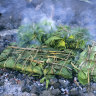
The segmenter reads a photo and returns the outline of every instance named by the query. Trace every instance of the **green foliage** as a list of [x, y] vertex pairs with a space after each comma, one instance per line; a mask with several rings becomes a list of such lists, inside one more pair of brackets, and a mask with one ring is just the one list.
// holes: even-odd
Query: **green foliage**
[[9, 49], [5, 49], [1, 54], [0, 56], [0, 60], [2, 60], [6, 58], [7, 58], [11, 51], [11, 49], [7, 50]]
[[[50, 25], [51, 24], [47, 23], [49, 24], [45, 23], [40, 24], [42, 23], [38, 24], [35, 24], [31, 25], [23, 26], [19, 28], [18, 37], [18, 45], [22, 47], [30, 47], [46, 45], [52, 47], [52, 48], [56, 48], [60, 50], [64, 50], [65, 48], [74, 49], [84, 49], [89, 39], [89, 35], [87, 30], [83, 28], [71, 28], [68, 26], [57, 26], [56, 30], [54, 30], [56, 31], [52, 30], [53, 26], [49, 31], [50, 32], [46, 32], [45, 27], [47, 28], [48, 27], [49, 29]], [[41, 26], [46, 26], [44, 27]]]
[[46, 82], [46, 88], [47, 90], [49, 83], [50, 85], [50, 79], [54, 78], [54, 76], [52, 75], [45, 75], [40, 81], [40, 83], [42, 83]]
[[[0, 66], [8, 68], [10, 68], [22, 71], [23, 72], [28, 72], [32, 74], [41, 78], [40, 82], [46, 82], [46, 87], [47, 89], [50, 82], [50, 79], [57, 75], [61, 76], [65, 78], [70, 79], [72, 78], [72, 72], [74, 69], [72, 65], [71, 66], [71, 62], [75, 62], [79, 59], [75, 60], [76, 56], [76, 53], [79, 52], [84, 49], [89, 39], [89, 35], [87, 30], [83, 28], [72, 28], [68, 26], [61, 26], [61, 25], [56, 27], [54, 24], [54, 22], [45, 20], [46, 21], [41, 22], [37, 24], [21, 26], [19, 29], [18, 33], [17, 44], [14, 44], [20, 47], [17, 47], [15, 46], [7, 48], [1, 53], [0, 58]], [[78, 72], [78, 77], [79, 81], [83, 84], [87, 84], [88, 82], [88, 74], [87, 70], [93, 67], [94, 63], [93, 61], [90, 61], [90, 63], [86, 61], [89, 53], [89, 52], [88, 48], [87, 50], [84, 50], [81, 54], [77, 65], [75, 66], [79, 69], [83, 69], [82, 70]], [[94, 55], [95, 56], [94, 50], [96, 51], [95, 47], [92, 47], [92, 49], [89, 60], [90, 59], [93, 60], [95, 59]], [[85, 63], [83, 67], [81, 67], [82, 62], [83, 63]], [[95, 75], [96, 70], [94, 70], [93, 72]], [[94, 80], [95, 82], [96, 78], [94, 75]], [[78, 71], [75, 68], [76, 72]]]
[[[81, 71], [78, 72], [78, 78], [81, 84], [86, 85], [84, 84], [88, 84], [88, 78], [92, 79], [94, 79], [92, 80], [96, 82], [96, 46], [94, 45], [91, 47], [89, 47], [83, 51], [80, 55], [80, 57], [78, 61], [78, 65], [77, 66]], [[93, 78], [90, 78], [91, 77]]]
[[[72, 78], [72, 69], [73, 67], [71, 66], [71, 62], [75, 55], [73, 51], [68, 50], [70, 49], [63, 50], [65, 51], [60, 51], [52, 49], [52, 47], [49, 51], [49, 48], [45, 47], [47, 48], [38, 48], [40, 49], [32, 48], [23, 48], [12, 46], [13, 47], [9, 47], [4, 50], [1, 55], [0, 56], [1, 57], [5, 58], [1, 60], [1, 58], [0, 59], [0, 66], [7, 68], [11, 68], [17, 70], [19, 70], [23, 72], [28, 72], [32, 74], [33, 75], [40, 77], [42, 77], [41, 80], [41, 82], [46, 82], [46, 87], [47, 89], [49, 84], [50, 79], [57, 75], [61, 76], [65, 78]], [[5, 51], [10, 53], [6, 53], [5, 54], [9, 55], [8, 56], [6, 59], [6, 55], [4, 56], [3, 57], [4, 51], [5, 53]], [[10, 52], [8, 51], [11, 50]]]
[[4, 68], [6, 65], [6, 68], [13, 68], [14, 65], [15, 67], [15, 61], [11, 58], [10, 58], [7, 60], [6, 61], [4, 64]]
[[78, 79], [80, 83], [84, 85], [88, 84], [88, 75], [87, 71], [80, 71], [78, 74]]
[[40, 46], [42, 42], [41, 41], [43, 35], [41, 35], [45, 33], [44, 32], [41, 28], [38, 27], [40, 26], [33, 24], [35, 25], [29, 25], [21, 26], [19, 29], [18, 34], [18, 38], [17, 42], [18, 46], [23, 47], [32, 47], [33, 43], [35, 47], [36, 44], [36, 46]]
[[72, 78], [72, 71], [71, 71], [66, 68], [62, 68], [62, 70], [61, 71], [57, 71], [56, 74], [62, 77], [67, 78], [67, 79]]
[[[73, 68], [71, 64], [71, 62], [73, 62], [76, 55], [77, 51], [82, 50], [84, 49], [86, 45], [89, 40], [89, 35], [87, 29], [76, 27], [77, 28], [72, 28], [68, 26], [64, 26], [60, 25], [61, 26], [56, 26], [53, 24], [55, 23], [50, 20], [49, 21], [45, 19], [41, 22], [37, 24], [21, 26], [19, 29], [18, 36], [18, 40], [17, 45], [21, 47], [25, 47], [30, 48], [35, 47], [33, 48], [41, 47], [44, 52], [40, 52], [35, 56], [35, 53], [37, 52], [32, 52], [34, 53], [30, 54], [30, 52], [26, 51], [22, 54], [22, 57], [18, 62], [17, 63], [16, 68], [20, 70], [25, 71], [32, 72], [30, 73], [36, 74], [41, 77], [43, 77], [41, 80], [41, 82], [46, 82], [46, 88], [48, 88], [49, 81], [54, 75], [58, 75], [63, 77], [66, 78], [72, 78], [72, 72]], [[88, 83], [86, 80], [88, 79], [86, 74], [87, 74], [85, 70], [78, 72], [78, 78], [81, 83], [84, 84]], [[34, 59], [34, 60], [39, 61], [37, 60], [42, 61], [40, 60], [44, 61], [42, 65], [41, 62], [39, 65], [35, 62], [30, 62], [25, 60], [22, 61], [22, 58], [24, 59], [25, 58], [30, 58], [34, 57], [34, 55], [35, 57]], [[82, 52], [80, 56], [80, 58], [86, 57], [84, 54], [84, 52]], [[68, 53], [58, 53], [57, 50], [57, 49], [63, 51]], [[79, 61], [81, 60], [81, 62], [77, 62], [81, 65], [82, 60], [83, 59], [79, 59]], [[45, 45], [48, 47], [46, 48], [42, 48], [43, 45]], [[49, 50], [52, 51], [53, 53], [50, 54]], [[68, 55], [69, 54], [73, 56], [66, 57], [68, 56]], [[23, 64], [23, 69], [22, 66], [20, 64]], [[49, 53], [44, 53], [47, 51]], [[82, 78], [85, 76], [87, 78]], [[55, 50], [57, 52], [55, 53], [54, 53]], [[68, 50], [71, 49], [71, 51]], [[29, 57], [31, 55], [32, 57]], [[54, 59], [55, 57], [56, 59], [56, 60]], [[68, 54], [66, 55], [64, 54]], [[15, 56], [14, 58], [16, 58]], [[27, 67], [26, 65], [27, 63]], [[18, 55], [19, 57], [19, 54]], [[81, 56], [82, 55], [84, 56]], [[48, 56], [50, 57], [47, 57]]]

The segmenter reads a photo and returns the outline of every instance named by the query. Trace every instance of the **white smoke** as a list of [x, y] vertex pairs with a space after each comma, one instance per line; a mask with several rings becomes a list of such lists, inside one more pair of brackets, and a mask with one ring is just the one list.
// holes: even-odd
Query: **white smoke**
[[92, 10], [87, 10], [83, 12], [82, 11], [81, 18], [81, 24], [80, 25], [87, 28], [89, 31], [89, 32], [94, 40], [96, 40], [96, 18]]
[[[40, 23], [44, 21], [50, 22], [51, 23], [51, 27], [42, 25], [42, 27], [45, 27], [46, 31], [50, 30], [51, 28], [52, 26], [55, 31], [56, 29], [56, 25], [59, 24], [71, 25], [72, 26], [77, 25], [88, 28], [89, 31], [91, 35], [95, 38], [96, 34], [96, 27], [95, 29], [96, 23], [96, 12], [94, 11], [96, 8], [96, 1], [92, 0], [90, 1], [95, 2], [90, 4], [91, 3], [82, 2], [79, 0], [32, 0], [31, 3], [32, 4], [34, 4], [32, 5], [29, 6], [31, 7], [26, 7], [22, 12], [22, 20], [21, 24], [31, 24], [35, 22], [35, 23], [39, 22]], [[38, 4], [34, 6], [32, 6], [35, 4]], [[92, 7], [89, 7], [90, 6]]]
[[43, 17], [40, 21], [41, 28], [43, 28], [46, 33], [47, 31], [47, 33], [51, 31], [52, 29], [52, 31], [56, 31], [56, 25], [55, 21], [52, 20], [52, 18]]

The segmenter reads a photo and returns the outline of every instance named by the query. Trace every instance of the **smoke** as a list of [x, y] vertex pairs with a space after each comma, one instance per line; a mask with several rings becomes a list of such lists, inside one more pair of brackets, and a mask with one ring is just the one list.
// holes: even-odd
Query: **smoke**
[[44, 17], [46, 18], [43, 17], [40, 21], [40, 27], [44, 29], [43, 30], [47, 33], [51, 32], [52, 31], [56, 31], [56, 22], [51, 19], [53, 18], [48, 18]]
[[[92, 38], [94, 38], [95, 40], [96, 34], [96, 11], [95, 13], [96, 7], [95, 8], [96, 4], [96, 1], [92, 0], [91, 1], [95, 3], [87, 3], [79, 0], [31, 0], [31, 2], [30, 7], [24, 9], [22, 13], [22, 20], [21, 24], [31, 24], [35, 22], [35, 23], [40, 22], [41, 24], [44, 20], [48, 22], [51, 22], [51, 24], [54, 30], [56, 30], [56, 25], [61, 24], [74, 26], [74, 25], [87, 28], [92, 36]], [[45, 27], [43, 24], [43, 28], [44, 26], [46, 30], [45, 31], [47, 30], [48, 32], [50, 29], [50, 27], [48, 26]], [[36, 4], [35, 5], [35, 6], [32, 5]], [[33, 2], [35, 1], [35, 3]]]
[[[47, 19], [50, 21], [50, 19], [57, 22], [55, 23], [58, 24], [62, 24], [60, 23], [69, 25], [73, 19], [75, 14], [74, 12], [75, 11], [71, 9], [73, 8], [68, 7], [64, 7], [63, 3], [61, 3], [65, 1], [61, 0], [62, 1], [54, 0], [42, 0], [42, 2], [38, 4], [34, 7], [31, 7], [34, 5], [29, 5], [31, 6], [29, 9], [29, 7], [25, 9], [24, 10], [22, 13], [22, 17], [23, 19], [21, 24], [29, 24], [35, 22], [40, 22], [41, 20], [46, 18]], [[66, 4], [64, 5], [67, 5], [67, 2], [65, 2]], [[34, 1], [34, 0], [32, 0], [31, 3]], [[35, 0], [35, 1], [36, 4], [36, 0]]]
[[[39, 22], [41, 26], [45, 31], [46, 32], [48, 33], [49, 32], [53, 29], [53, 31], [56, 31], [56, 25], [63, 24], [70, 25], [70, 24], [73, 19], [75, 14], [74, 15], [74, 10], [68, 6], [66, 7], [63, 5], [68, 5], [67, 3], [69, 2], [64, 2], [67, 4], [61, 3], [65, 1], [61, 0], [62, 1], [54, 0], [40, 0], [36, 2], [36, 0], [35, 0], [35, 4], [37, 5], [33, 6], [34, 4], [34, 0], [31, 0], [31, 2], [31, 4], [30, 2], [30, 1], [30, 0], [27, 1], [29, 2], [28, 5], [30, 3], [31, 5], [29, 6], [31, 7], [26, 7], [22, 12], [22, 20], [21, 25], [26, 25], [34, 23], [38, 23]], [[45, 27], [44, 22], [48, 24], [46, 25]]]
[[[95, 40], [96, 32], [96, 27], [95, 29], [96, 23], [96, 0], [88, 0], [92, 2], [93, 3], [88, 3], [84, 2], [81, 0], [1, 0], [0, 3], [0, 11], [3, 15], [2, 17], [0, 17], [1, 18], [5, 17], [3, 18], [5, 19], [6, 18], [8, 19], [7, 20], [1, 20], [1, 21], [8, 25], [6, 22], [8, 21], [13, 27], [11, 28], [15, 28], [17, 27], [13, 26], [15, 23], [20, 22], [22, 26], [23, 25], [26, 25], [34, 23], [42, 23], [44, 20], [51, 23], [51, 25], [55, 31], [56, 29], [56, 25], [62, 24], [72, 26], [77, 26], [84, 27], [88, 28], [88, 29], [90, 33], [94, 38]], [[45, 27], [46, 30], [50, 30], [50, 28], [48, 25], [47, 28], [44, 26], [41, 27]], [[6, 15], [4, 16], [4, 13]], [[9, 15], [8, 13], [9, 11]], [[6, 16], [7, 13], [7, 17]], [[18, 19], [19, 18], [21, 19]], [[22, 21], [19, 21], [20, 20]]]
[[60, 24], [65, 24], [70, 25], [70, 24], [74, 17], [74, 12], [71, 8], [67, 8], [61, 9], [63, 8], [58, 8], [55, 12], [55, 16], [54, 16], [57, 23]]
[[40, 21], [40, 19], [46, 16], [44, 13], [43, 14], [41, 10], [39, 10], [39, 11], [34, 8], [26, 8], [22, 13], [22, 20], [21, 24], [24, 25], [22, 24], [27, 24], [36, 23]]
[[81, 18], [81, 23], [80, 21], [81, 24], [80, 25], [87, 28], [89, 32], [93, 39], [94, 40], [96, 40], [96, 17], [93, 12], [92, 10], [87, 10], [83, 12], [82, 11]]

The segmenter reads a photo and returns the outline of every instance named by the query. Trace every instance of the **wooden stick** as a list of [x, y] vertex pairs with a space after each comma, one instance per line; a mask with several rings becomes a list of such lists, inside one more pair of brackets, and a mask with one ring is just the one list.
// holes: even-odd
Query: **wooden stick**
[[67, 69], [72, 70], [72, 69], [64, 65], [63, 65], [56, 63], [52, 63], [50, 64], [55, 65], [67, 68]]
[[18, 49], [27, 50], [31, 51], [32, 49], [32, 51], [37, 50], [39, 49], [33, 48], [22, 48], [14, 46], [8, 46], [9, 48]]
[[90, 76], [89, 73], [90, 75], [89, 70], [91, 69], [88, 69], [88, 85], [90, 85]]
[[71, 65], [76, 69], [80, 71], [79, 67], [78, 69], [71, 61]]

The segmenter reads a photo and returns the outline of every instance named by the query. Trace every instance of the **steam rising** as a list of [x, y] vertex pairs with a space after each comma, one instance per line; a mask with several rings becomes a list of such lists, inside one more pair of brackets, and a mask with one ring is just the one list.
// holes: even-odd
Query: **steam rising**
[[[96, 34], [96, 11], [95, 13], [96, 9], [96, 0], [87, 0], [90, 1], [94, 2], [92, 3], [88, 3], [84, 2], [81, 0], [11, 0], [9, 1], [14, 3], [10, 4], [17, 7], [15, 8], [13, 8], [16, 16], [17, 16], [20, 11], [21, 18], [22, 19], [21, 21], [21, 25], [27, 24], [38, 23], [38, 22], [42, 23], [44, 20], [50, 22], [53, 29], [56, 30], [56, 27], [55, 26], [60, 24], [75, 26], [79, 26], [88, 28], [90, 33], [94, 38], [95, 40]], [[48, 26], [46, 27], [42, 25], [42, 27], [45, 27], [46, 31], [50, 30], [50, 27]], [[2, 12], [2, 13], [6, 12], [5, 8]], [[15, 9], [18, 9], [19, 11], [15, 11]], [[8, 7], [9, 9], [13, 7]]]
[[94, 39], [96, 40], [96, 19], [94, 18], [96, 18], [93, 12], [91, 11], [93, 10], [88, 10], [83, 12], [82, 11], [81, 18], [82, 18], [81, 21], [81, 25], [87, 28]]

